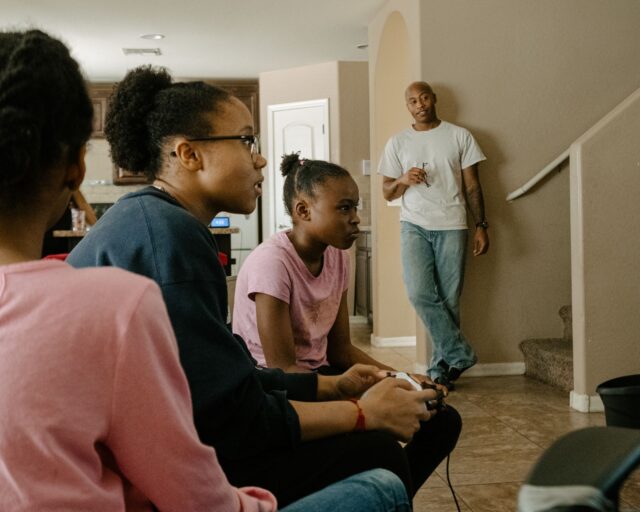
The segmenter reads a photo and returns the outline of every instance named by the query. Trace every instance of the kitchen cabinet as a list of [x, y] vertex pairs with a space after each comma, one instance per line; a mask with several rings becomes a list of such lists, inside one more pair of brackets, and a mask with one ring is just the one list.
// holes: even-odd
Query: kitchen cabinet
[[363, 230], [356, 243], [356, 262], [355, 293], [355, 314], [359, 316], [365, 316], [370, 324], [373, 318], [372, 303], [372, 292], [371, 283], [372, 267], [371, 262], [372, 258], [371, 235], [370, 231]]
[[255, 133], [259, 132], [259, 86], [257, 80], [226, 80], [204, 79], [202, 81], [222, 88], [242, 101], [252, 114]]
[[[257, 80], [228, 80], [202, 79], [204, 82], [221, 87], [240, 99], [248, 108], [253, 117], [255, 130], [259, 129], [259, 98], [258, 93], [259, 89]], [[116, 83], [96, 83], [89, 85], [89, 92], [94, 108], [94, 128], [92, 138], [104, 138], [104, 120], [109, 97]], [[136, 173], [114, 166], [113, 171], [113, 184], [118, 185], [146, 184], [150, 181], [145, 175]]]
[[104, 138], [104, 123], [108, 99], [113, 89], [114, 83], [108, 83], [106, 84], [91, 84], [89, 87], [89, 94], [93, 107], [94, 113], [92, 134], [91, 135], [92, 138]]

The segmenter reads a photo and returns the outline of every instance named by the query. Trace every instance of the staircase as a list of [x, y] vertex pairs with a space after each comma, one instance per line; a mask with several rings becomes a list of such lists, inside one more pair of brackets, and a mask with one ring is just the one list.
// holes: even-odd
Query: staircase
[[559, 315], [564, 325], [563, 338], [528, 339], [521, 342], [518, 346], [524, 355], [525, 365], [525, 375], [568, 392], [573, 389], [573, 364], [572, 341], [572, 318], [571, 305], [560, 307]]

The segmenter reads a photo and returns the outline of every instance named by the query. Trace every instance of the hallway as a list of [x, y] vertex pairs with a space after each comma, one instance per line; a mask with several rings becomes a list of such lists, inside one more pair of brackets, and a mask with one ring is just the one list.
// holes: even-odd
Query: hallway
[[[567, 394], [522, 376], [462, 378], [446, 401], [457, 408], [463, 418], [463, 430], [457, 447], [450, 459], [450, 476], [462, 511], [485, 512], [515, 511], [517, 493], [529, 470], [545, 448], [564, 433], [584, 427], [605, 424], [604, 413], [585, 414], [570, 409]], [[414, 499], [414, 512], [455, 512], [456, 508], [446, 481], [446, 466], [443, 462]], [[372, 348], [369, 341], [370, 329], [365, 325], [351, 325], [353, 343], [377, 359], [400, 370], [413, 371], [415, 348]], [[640, 511], [640, 471], [636, 471], [623, 490], [621, 506], [622, 511]]]

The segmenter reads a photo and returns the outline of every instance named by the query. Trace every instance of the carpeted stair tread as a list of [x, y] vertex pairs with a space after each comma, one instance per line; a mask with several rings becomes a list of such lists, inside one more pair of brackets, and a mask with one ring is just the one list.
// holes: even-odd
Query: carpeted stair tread
[[530, 339], [522, 341], [519, 346], [524, 355], [525, 365], [525, 374], [530, 377], [541, 381], [566, 391], [571, 391], [573, 387], [573, 369], [572, 340], [556, 338]]

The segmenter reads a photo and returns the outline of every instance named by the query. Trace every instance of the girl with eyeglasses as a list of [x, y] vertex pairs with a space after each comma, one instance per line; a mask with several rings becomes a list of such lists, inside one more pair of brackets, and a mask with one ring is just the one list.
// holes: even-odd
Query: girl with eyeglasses
[[257, 149], [250, 111], [236, 98], [204, 82], [174, 83], [166, 70], [143, 67], [130, 71], [115, 89], [107, 112], [105, 130], [115, 164], [132, 172], [147, 172], [154, 185], [127, 195], [111, 207], [67, 259], [73, 266], [118, 266], [149, 277], [160, 285], [177, 338], [181, 362], [190, 384], [196, 428], [202, 441], [215, 447], [222, 467], [233, 486], [256, 485], [272, 491], [284, 505], [352, 475], [374, 468], [388, 468], [402, 480], [408, 495], [414, 494], [410, 464], [397, 439], [407, 441], [432, 414], [423, 403], [436, 397], [435, 390], [413, 391], [408, 383], [383, 378], [387, 375], [370, 365], [356, 365], [337, 377], [285, 373], [280, 370], [258, 368], [243, 341], [233, 335], [227, 323], [226, 276], [218, 260], [216, 244], [207, 226], [220, 211], [248, 214], [255, 209], [263, 178], [261, 170], [267, 163]]

